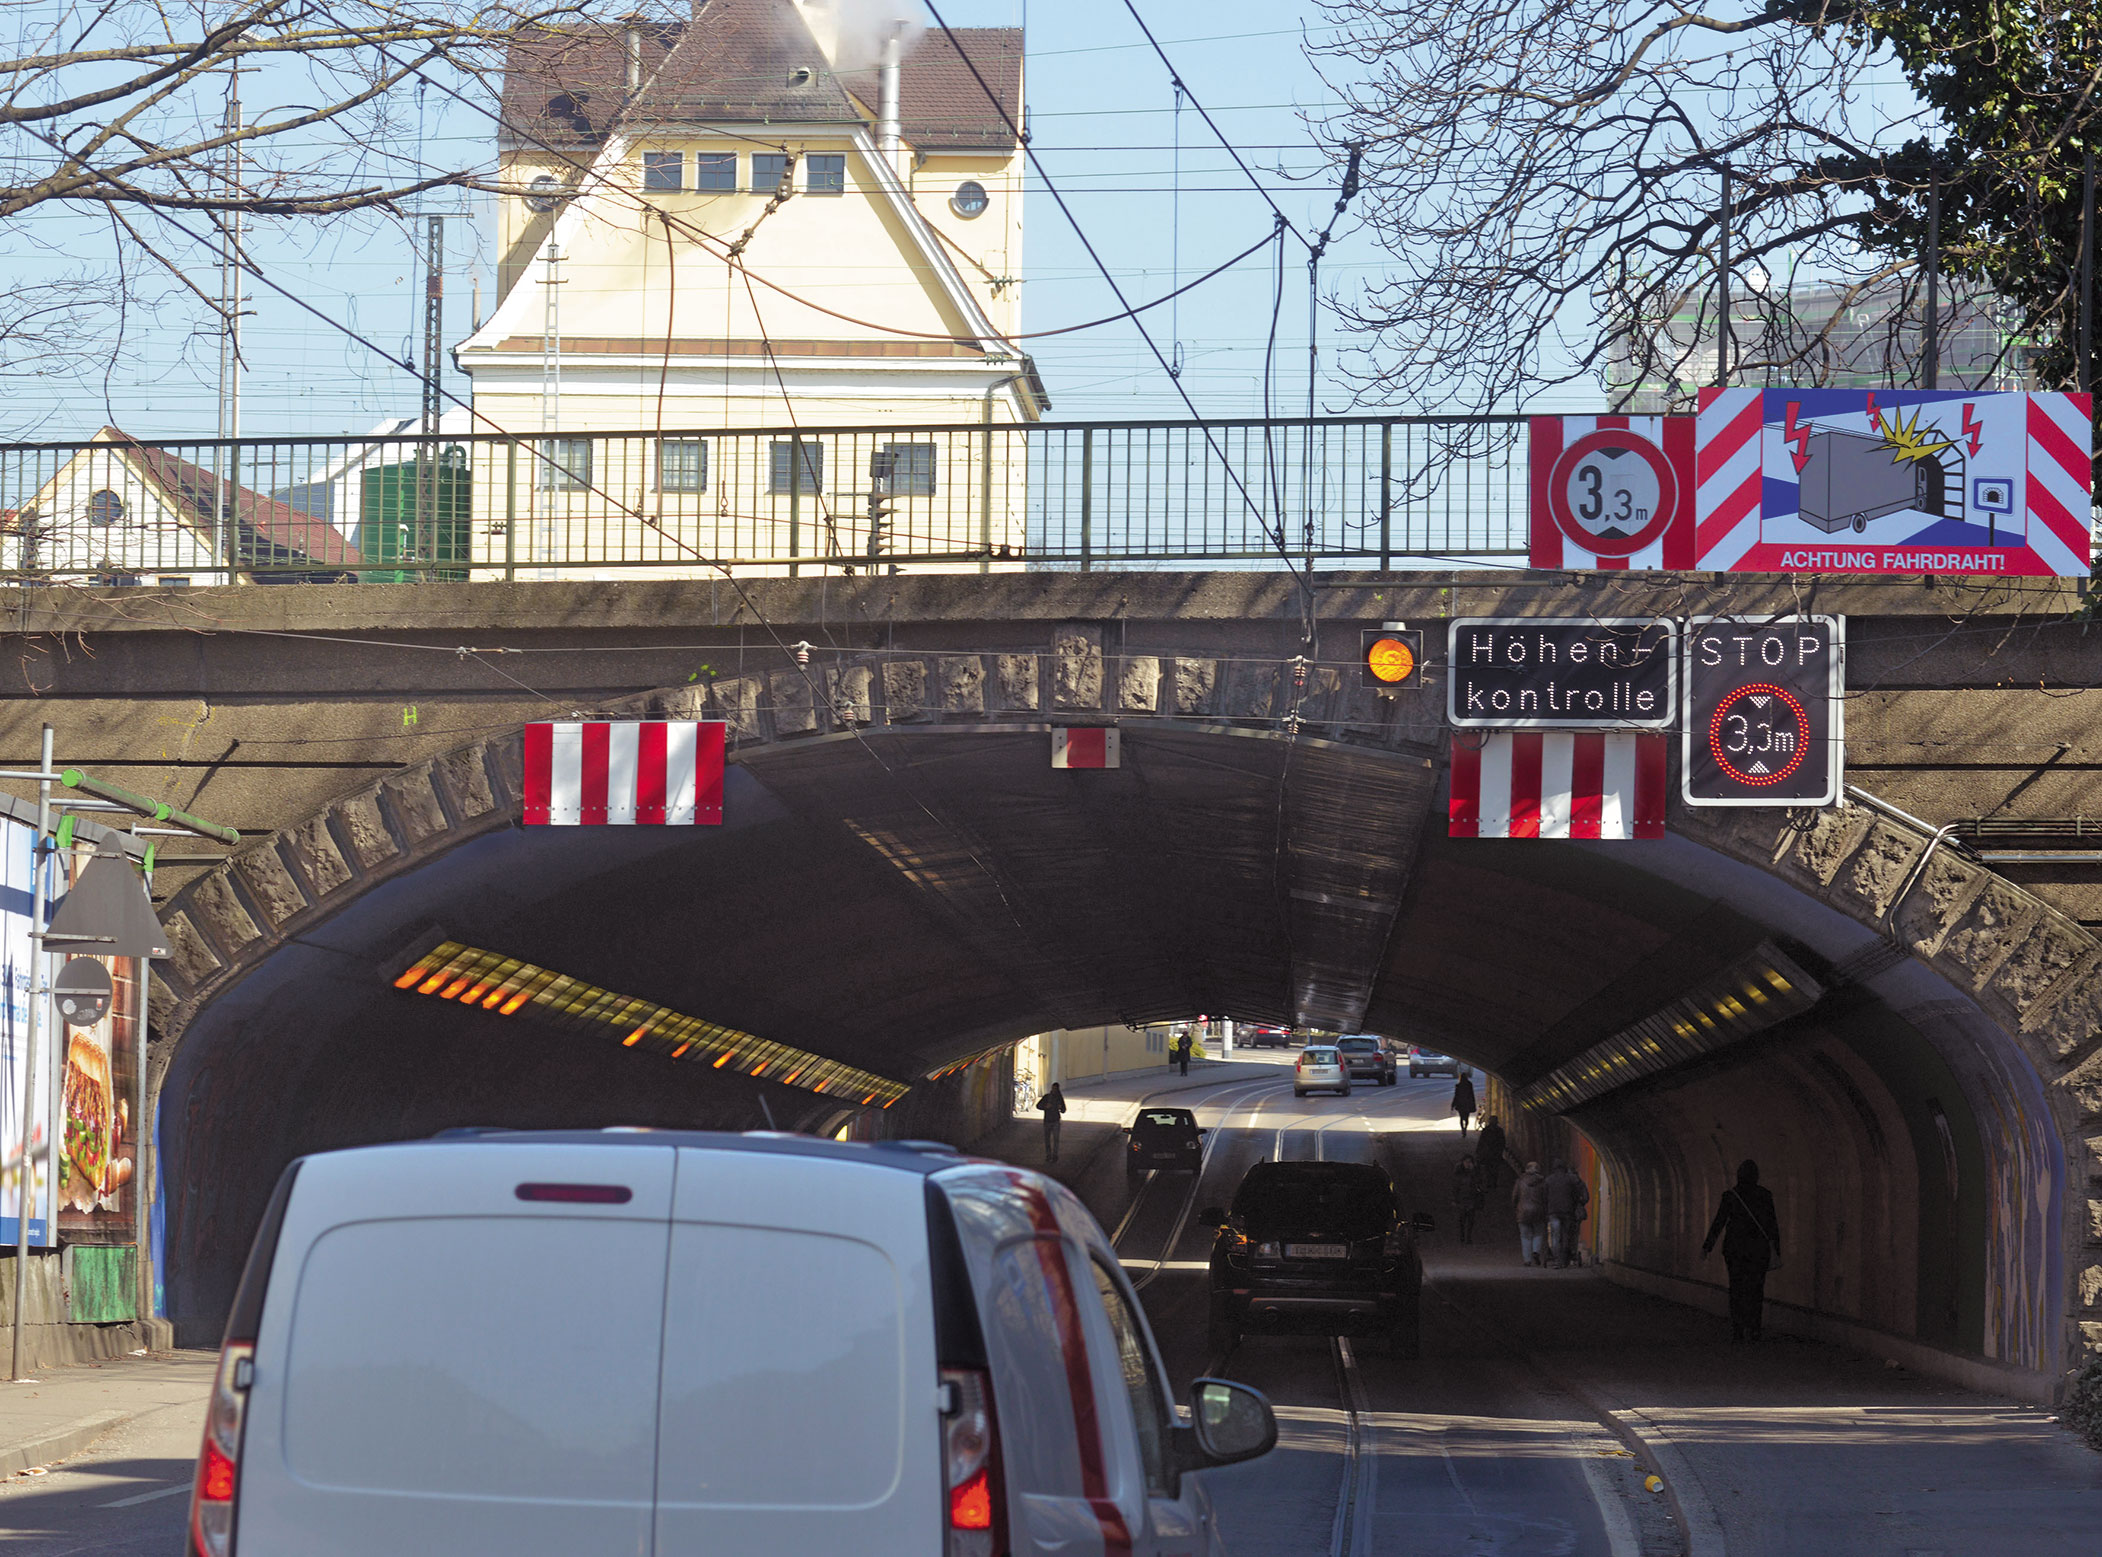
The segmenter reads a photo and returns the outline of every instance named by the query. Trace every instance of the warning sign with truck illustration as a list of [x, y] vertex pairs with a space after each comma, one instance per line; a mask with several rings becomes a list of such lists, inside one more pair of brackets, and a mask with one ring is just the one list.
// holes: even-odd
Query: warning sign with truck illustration
[[2091, 411], [2087, 394], [1942, 391], [1745, 389], [1703, 391], [1696, 435], [1696, 568], [1733, 571], [1982, 574], [2086, 576], [2090, 565]]

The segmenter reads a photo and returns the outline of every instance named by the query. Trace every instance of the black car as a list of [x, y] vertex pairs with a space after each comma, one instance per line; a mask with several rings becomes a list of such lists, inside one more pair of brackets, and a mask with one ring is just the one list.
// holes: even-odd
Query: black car
[[1135, 1179], [1148, 1169], [1188, 1170], [1193, 1172], [1201, 1168], [1203, 1130], [1197, 1126], [1194, 1114], [1186, 1108], [1142, 1108], [1128, 1129], [1129, 1139], [1126, 1155], [1127, 1176]]
[[1242, 1180], [1229, 1214], [1208, 1207], [1200, 1218], [1217, 1229], [1210, 1261], [1210, 1339], [1214, 1350], [1229, 1350], [1245, 1331], [1272, 1329], [1383, 1336], [1393, 1356], [1417, 1356], [1422, 1268], [1413, 1233], [1401, 1213], [1391, 1181], [1380, 1167], [1359, 1163], [1282, 1161], [1257, 1164]]
[[1369, 1036], [1346, 1036], [1336, 1040], [1334, 1045], [1342, 1054], [1352, 1080], [1374, 1079], [1382, 1086], [1393, 1086], [1398, 1078], [1395, 1058], [1381, 1039]]
[[1247, 1047], [1291, 1047], [1293, 1042], [1293, 1030], [1288, 1027], [1272, 1025], [1256, 1025], [1240, 1029]]

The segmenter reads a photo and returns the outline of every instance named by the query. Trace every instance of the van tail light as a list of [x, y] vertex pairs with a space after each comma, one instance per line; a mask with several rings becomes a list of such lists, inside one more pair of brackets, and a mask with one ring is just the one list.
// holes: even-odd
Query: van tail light
[[253, 1343], [230, 1341], [224, 1345], [209, 1403], [191, 1503], [190, 1528], [192, 1557], [233, 1557], [235, 1501], [246, 1407], [253, 1371]]
[[1006, 1513], [997, 1428], [987, 1374], [977, 1369], [941, 1369], [946, 1498], [947, 1557], [1000, 1557], [1006, 1550]]

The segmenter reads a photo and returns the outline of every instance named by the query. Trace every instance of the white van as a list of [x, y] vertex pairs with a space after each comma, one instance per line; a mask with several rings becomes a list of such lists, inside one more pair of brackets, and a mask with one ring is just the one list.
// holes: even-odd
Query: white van
[[853, 1551], [860, 1557], [1209, 1554], [1220, 1549], [1195, 1469], [1259, 1456], [1275, 1442], [1276, 1424], [1261, 1394], [1226, 1380], [1196, 1382], [1190, 1426], [1178, 1426], [1143, 1313], [1101, 1228], [1054, 1180], [924, 1143], [845, 1144], [794, 1136], [612, 1131], [488, 1133], [314, 1155], [288, 1168], [266, 1212], [230, 1317], [192, 1498], [193, 1557], [370, 1557], [376, 1553], [776, 1557]]

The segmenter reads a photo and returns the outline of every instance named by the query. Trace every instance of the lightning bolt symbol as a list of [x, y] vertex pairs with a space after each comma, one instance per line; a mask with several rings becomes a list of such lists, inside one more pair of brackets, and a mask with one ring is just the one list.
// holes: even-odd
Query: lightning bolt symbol
[[1964, 403], [1962, 417], [1962, 432], [1968, 440], [1968, 452], [1973, 459], [1978, 455], [1982, 441], [1982, 427], [1974, 419], [1974, 403]]
[[1801, 402], [1786, 402], [1785, 412], [1784, 441], [1793, 443], [1796, 447], [1790, 452], [1795, 471], [1800, 474], [1808, 463], [1807, 444], [1812, 432], [1810, 424], [1797, 425]]
[[1866, 413], [1870, 425], [1880, 436], [1885, 434], [1881, 412], [1876, 403], [1875, 392], [1869, 391], [1866, 401]]

